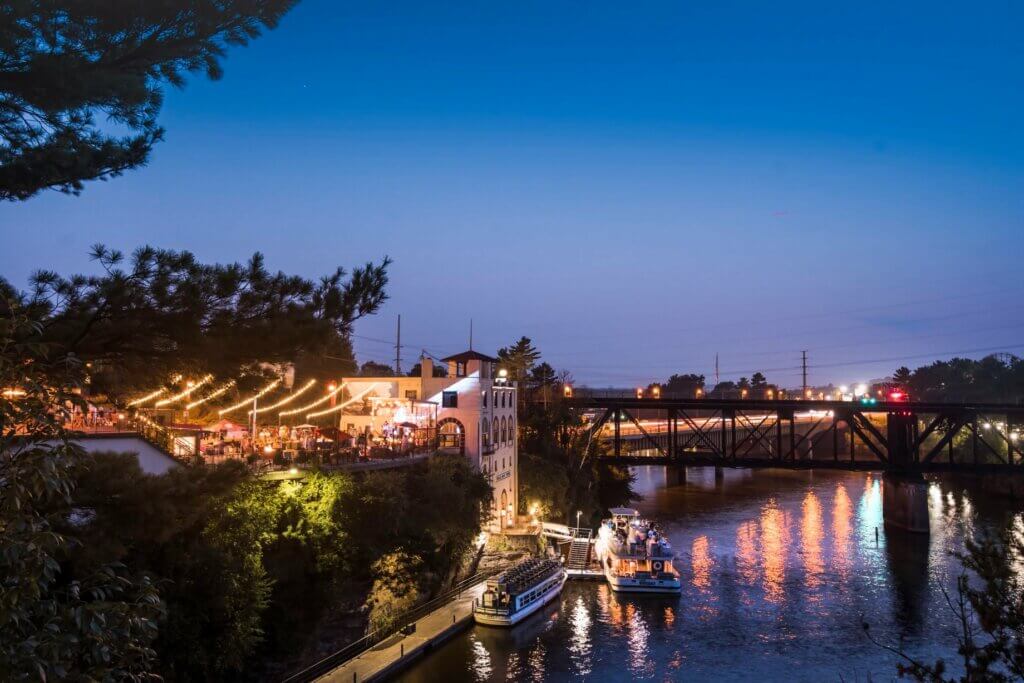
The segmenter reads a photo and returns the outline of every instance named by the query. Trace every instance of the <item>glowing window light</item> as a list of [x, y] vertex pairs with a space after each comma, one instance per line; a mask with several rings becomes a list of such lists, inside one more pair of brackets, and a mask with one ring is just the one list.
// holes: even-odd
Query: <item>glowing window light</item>
[[213, 375], [206, 375], [205, 377], [187, 387], [184, 391], [156, 402], [154, 407], [160, 407], [180, 400], [189, 397], [190, 394], [198, 388], [207, 384], [213, 380]]
[[190, 409], [207, 402], [223, 394], [235, 385], [235, 381], [231, 380], [210, 394], [193, 402], [186, 404], [185, 408]]
[[298, 414], [325, 403], [342, 391], [347, 384], [342, 383], [323, 397], [303, 407], [280, 412], [278, 417], [290, 416], [288, 415]]
[[281, 383], [281, 379], [276, 379], [262, 389], [253, 396], [247, 398], [233, 405], [219, 411], [219, 415], [221, 416], [250, 404], [251, 404], [253, 400], [258, 399], [270, 392]]
[[306, 415], [307, 419], [321, 416], [339, 411], [348, 405], [361, 399], [368, 393], [376, 388], [376, 382], [369, 387], [355, 396], [333, 407], [321, 411], [310, 413]]
[[[255, 413], [258, 414], [278, 408], [289, 403], [293, 400], [297, 398], [311, 388], [316, 384], [316, 380], [312, 379], [295, 392], [274, 404], [264, 407], [258, 407]], [[249, 413], [250, 414], [254, 413], [250, 408]]]
[[147, 402], [151, 400], [164, 393], [167, 389], [161, 388], [146, 395], [132, 401], [127, 404], [128, 407], [133, 407]]

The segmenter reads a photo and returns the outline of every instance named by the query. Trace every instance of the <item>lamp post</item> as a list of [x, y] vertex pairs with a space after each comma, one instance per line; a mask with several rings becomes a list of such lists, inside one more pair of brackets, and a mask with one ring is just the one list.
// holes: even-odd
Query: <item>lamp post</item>
[[580, 527], [580, 521], [582, 513], [582, 511], [578, 509], [577, 514], [577, 531]]

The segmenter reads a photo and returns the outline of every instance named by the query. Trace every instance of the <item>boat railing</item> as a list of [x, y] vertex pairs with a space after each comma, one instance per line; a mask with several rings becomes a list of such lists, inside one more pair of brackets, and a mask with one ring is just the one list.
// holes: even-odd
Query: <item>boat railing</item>
[[493, 572], [481, 572], [458, 583], [448, 590], [434, 598], [412, 609], [396, 618], [390, 627], [378, 629], [370, 632], [358, 640], [327, 656], [310, 666], [283, 679], [283, 683], [304, 683], [315, 680], [358, 656], [375, 645], [403, 630], [423, 617], [459, 597], [465, 591], [490, 578]]

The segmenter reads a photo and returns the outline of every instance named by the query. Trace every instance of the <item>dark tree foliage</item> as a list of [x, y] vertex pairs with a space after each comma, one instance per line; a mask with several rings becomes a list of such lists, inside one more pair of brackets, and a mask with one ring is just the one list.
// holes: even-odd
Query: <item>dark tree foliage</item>
[[267, 270], [259, 252], [244, 264], [203, 264], [190, 253], [144, 247], [135, 251], [127, 261], [121, 253], [97, 244], [92, 255], [104, 270], [101, 275], [65, 277], [46, 270], [33, 274], [30, 291], [18, 295], [18, 307], [43, 323], [43, 340], [57, 350], [91, 364], [93, 393], [108, 393], [114, 398], [163, 384], [172, 373], [207, 374], [227, 380], [257, 368], [258, 364], [301, 360], [301, 354], [329, 348], [344, 353], [353, 321], [375, 312], [386, 299], [388, 259], [358, 267], [349, 274], [341, 268], [317, 281]]
[[359, 374], [364, 377], [387, 377], [394, 376], [395, 372], [393, 367], [389, 365], [373, 361], [367, 361], [361, 366]]
[[459, 456], [439, 456], [420, 466], [368, 474], [362, 481], [343, 473], [310, 473], [300, 481], [273, 483], [251, 478], [238, 463], [213, 467], [179, 468], [159, 477], [142, 474], [134, 456], [103, 454], [81, 459], [75, 473], [79, 484], [72, 501], [76, 510], [88, 512], [88, 523], [69, 526], [64, 531], [80, 541], [67, 569], [76, 576], [115, 561], [158, 585], [167, 610], [154, 646], [159, 656], [155, 670], [167, 680], [197, 681], [238, 679], [278, 680], [284, 671], [300, 667], [302, 653], [310, 650], [323, 623], [346, 605], [363, 604], [374, 564], [397, 551], [416, 558], [415, 596], [435, 590], [479, 532], [491, 490], [485, 478]]
[[894, 381], [909, 391], [913, 400], [947, 402], [996, 402], [1017, 403], [1024, 402], [1024, 359], [1013, 356], [988, 356], [979, 360], [956, 358], [946, 361], [938, 361], [926, 366], [922, 366], [911, 372], [906, 368], [899, 368], [894, 375]]
[[704, 390], [705, 380], [704, 375], [692, 374], [673, 374], [663, 386], [663, 392], [667, 395], [672, 396], [685, 397], [689, 398], [695, 396], [697, 389]]
[[82, 572], [71, 572], [64, 564], [72, 553], [83, 548], [72, 536], [61, 532], [69, 519], [80, 519], [82, 511], [69, 517], [69, 505], [76, 491], [72, 465], [84, 455], [63, 426], [63, 411], [82, 401], [77, 393], [83, 377], [81, 364], [53, 352], [41, 339], [41, 325], [18, 313], [0, 319], [0, 386], [6, 390], [0, 394], [0, 680], [141, 680], [147, 678], [154, 668], [155, 653], [152, 647], [162, 606], [154, 586], [145, 576], [136, 581], [118, 562], [95, 562]]
[[530, 372], [541, 356], [530, 338], [523, 336], [516, 342], [508, 347], [500, 348], [497, 354], [500, 366], [508, 371], [509, 379], [515, 381], [527, 380]]
[[149, 0], [129, 3], [100, 0], [8, 0], [0, 6], [0, 199], [24, 200], [47, 188], [78, 194], [86, 181], [113, 177], [147, 162], [151, 149], [165, 133], [157, 122], [165, 86], [183, 87], [187, 73], [202, 73], [213, 80], [222, 76], [221, 62], [228, 47], [244, 45], [265, 30], [273, 28], [297, 0]]

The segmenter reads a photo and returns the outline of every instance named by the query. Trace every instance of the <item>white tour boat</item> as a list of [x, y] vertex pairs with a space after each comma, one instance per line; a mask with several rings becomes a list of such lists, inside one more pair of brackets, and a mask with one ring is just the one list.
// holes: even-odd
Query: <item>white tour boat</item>
[[559, 595], [568, 576], [560, 563], [545, 559], [527, 559], [487, 581], [486, 588], [479, 601], [474, 607], [474, 617], [477, 623], [495, 626], [512, 626], [534, 613]]
[[604, 520], [599, 530], [594, 549], [606, 578], [613, 591], [661, 593], [679, 593], [681, 589], [680, 575], [673, 565], [673, 552], [668, 540], [651, 522], [641, 519], [637, 511], [630, 508], [612, 508], [612, 519]]

